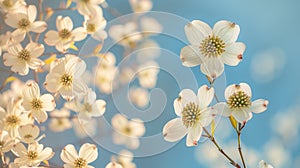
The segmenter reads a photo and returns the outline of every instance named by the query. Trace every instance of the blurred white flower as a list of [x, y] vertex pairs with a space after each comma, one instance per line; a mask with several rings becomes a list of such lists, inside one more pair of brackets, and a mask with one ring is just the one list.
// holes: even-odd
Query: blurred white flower
[[99, 5], [104, 2], [106, 1], [104, 0], [71, 0], [77, 4], [76, 8], [80, 14], [86, 17], [92, 17], [97, 13], [102, 13], [102, 10]]
[[69, 144], [70, 145], [65, 146], [60, 155], [61, 159], [65, 162], [64, 167], [65, 168], [94, 168], [93, 166], [87, 165], [90, 163], [96, 160], [98, 156], [98, 151], [96, 145], [87, 143], [86, 143], [82, 145], [78, 153], [73, 145]]
[[102, 13], [100, 14], [98, 14], [90, 18], [86, 19], [83, 25], [87, 32], [87, 34], [90, 34], [95, 40], [102, 41], [107, 38], [107, 34], [105, 30], [104, 30], [106, 26], [107, 22], [105, 19], [102, 15]]
[[106, 166], [105, 168], [123, 168], [122, 165], [119, 164], [115, 162], [109, 162]]
[[0, 11], [3, 13], [16, 13], [23, 10], [26, 10], [26, 2], [23, 0], [0, 0]]
[[86, 38], [87, 34], [85, 28], [81, 27], [75, 28], [73, 31], [73, 23], [70, 17], [67, 16], [67, 17], [58, 16], [56, 20], [56, 27], [58, 31], [51, 30], [46, 33], [44, 39], [46, 44], [48, 44], [50, 46], [55, 46], [55, 47], [58, 51], [65, 52], [69, 49], [74, 42], [80, 41]]
[[141, 40], [142, 36], [140, 32], [137, 31], [137, 24], [133, 22], [127, 22], [126, 24], [122, 25], [114, 25], [110, 27], [109, 32], [110, 37], [115, 41], [121, 45], [125, 46], [126, 47], [134, 48], [136, 47], [136, 43]]
[[56, 106], [56, 104], [54, 98], [51, 94], [48, 94], [40, 95], [40, 90], [39, 85], [34, 81], [31, 80], [27, 81], [23, 89], [23, 101], [22, 105], [23, 105], [25, 111], [29, 112], [39, 123], [45, 122], [47, 120], [48, 116], [46, 112], [47, 111], [53, 111]]
[[129, 0], [129, 2], [133, 11], [138, 13], [141, 12], [146, 12], [151, 10], [153, 5], [152, 1], [150, 0]]
[[281, 73], [284, 68], [286, 61], [286, 56], [283, 50], [279, 48], [271, 48], [254, 55], [252, 60], [251, 63], [251, 71], [253, 79], [258, 82], [262, 83], [266, 83], [270, 82], [275, 79], [275, 78], [280, 76]]
[[266, 160], [272, 161], [272, 165], [275, 167], [290, 167], [288, 166], [291, 162], [291, 154], [288, 152], [290, 152], [281, 141], [273, 138], [273, 139], [266, 144], [265, 143], [264, 149], [266, 157]]
[[68, 56], [57, 64], [53, 66], [46, 78], [44, 85], [47, 90], [48, 91], [52, 93], [60, 93], [63, 98], [68, 101], [72, 100], [75, 96], [79, 96], [84, 95], [87, 89], [86, 85], [81, 79], [82, 74], [85, 72], [86, 66], [85, 62], [79, 58], [75, 56], [71, 55], [68, 55]]
[[127, 146], [127, 147], [131, 149], [135, 149], [138, 148], [140, 143], [138, 138], [144, 135], [145, 131], [145, 127], [143, 123], [140, 119], [133, 119], [129, 121], [127, 118], [120, 114], [116, 114], [112, 119], [112, 125], [114, 130], [113, 137], [113, 142], [116, 144], [121, 145], [123, 144]]
[[12, 82], [10, 88], [10, 89], [4, 92], [0, 95], [0, 106], [2, 107], [6, 107], [8, 103], [11, 99], [18, 100], [22, 99], [23, 95], [22, 90], [25, 84], [24, 83], [24, 82], [18, 79], [17, 79], [13, 81]]
[[20, 101], [14, 102], [14, 100], [11, 100], [7, 105], [6, 112], [4, 109], [0, 107], [0, 130], [4, 130], [7, 131], [12, 138], [17, 138], [19, 137], [19, 133], [18, 130], [21, 125], [31, 124], [33, 123], [33, 119], [30, 117], [28, 117], [28, 114], [23, 112], [23, 110], [20, 104]]
[[148, 39], [144, 41], [138, 46], [137, 54], [137, 58], [139, 62], [143, 63], [147, 61], [150, 61], [160, 56], [160, 47], [158, 43], [153, 40]]
[[33, 143], [40, 140], [43, 136], [42, 136], [38, 138], [38, 136], [40, 132], [40, 131], [39, 127], [33, 124], [26, 124], [28, 125], [23, 125], [19, 127], [19, 131], [20, 139], [21, 141], [28, 144]]
[[11, 150], [14, 143], [14, 142], [9, 135], [7, 131], [1, 131], [0, 129], [0, 154], [6, 153], [7, 152]]
[[51, 112], [50, 115], [51, 117], [50, 122], [48, 126], [51, 131], [57, 132], [61, 132], [68, 129], [72, 128], [72, 124], [70, 120], [70, 111], [64, 108], [63, 108], [59, 110], [57, 109]]
[[80, 119], [77, 117], [76, 117], [72, 119], [73, 125], [74, 130], [77, 137], [81, 138], [85, 138], [85, 137], [94, 135], [96, 131], [97, 126], [96, 125], [96, 120], [84, 120]]
[[159, 66], [156, 62], [152, 61], [149, 61], [143, 64], [138, 67], [138, 77], [140, 85], [145, 88], [153, 88], [156, 84], [157, 80], [157, 76], [159, 72]]
[[142, 108], [147, 106], [149, 102], [149, 94], [147, 90], [142, 88], [130, 88], [129, 93], [129, 97], [131, 101], [134, 104], [139, 107]]
[[259, 163], [259, 168], [273, 168], [273, 166], [272, 166], [269, 164], [268, 164], [263, 160], [262, 159]]
[[169, 121], [164, 127], [163, 130], [164, 140], [171, 142], [175, 142], [183, 138], [187, 133], [186, 144], [188, 146], [196, 146], [202, 134], [203, 128], [209, 125], [213, 119], [213, 115], [210, 108], [207, 107], [213, 99], [214, 95], [214, 88], [210, 88], [206, 85], [202, 85], [198, 90], [197, 96], [193, 91], [189, 89], [185, 89], [180, 92], [179, 97], [174, 100], [174, 108], [175, 112], [178, 117]]
[[143, 34], [144, 35], [149, 35], [161, 33], [163, 28], [162, 29], [162, 25], [155, 19], [150, 17], [142, 17], [140, 21], [141, 27], [141, 31]]
[[126, 67], [122, 69], [121, 68], [119, 75], [120, 82], [123, 84], [129, 83], [134, 77], [134, 72], [130, 67]]
[[220, 102], [213, 106], [213, 109], [215, 109], [217, 114], [228, 117], [228, 116], [232, 115], [238, 122], [242, 123], [246, 122], [252, 118], [252, 112], [257, 113], [261, 113], [267, 110], [268, 102], [267, 100], [262, 99], [258, 99], [254, 101], [251, 101], [252, 93], [251, 89], [249, 85], [245, 83], [242, 83], [238, 84], [233, 84], [228, 86], [225, 91], [225, 98], [227, 102]]
[[28, 74], [29, 72], [29, 68], [35, 70], [44, 65], [44, 62], [37, 57], [40, 57], [44, 52], [44, 44], [30, 43], [24, 48], [20, 45], [22, 44], [17, 44], [7, 48], [8, 53], [5, 53], [3, 56], [4, 65], [9, 66], [11, 66], [12, 71], [24, 76]]
[[44, 21], [36, 21], [37, 11], [36, 7], [33, 5], [29, 5], [28, 7], [27, 5], [26, 13], [21, 12], [15, 13], [8, 13], [5, 17], [5, 23], [11, 27], [16, 28], [16, 29], [12, 34], [16, 40], [19, 41], [23, 41], [27, 33], [30, 32], [40, 33], [44, 32], [47, 28], [47, 23]]
[[49, 160], [50, 159], [54, 156], [54, 153], [50, 147], [46, 147], [45, 150], [43, 144], [38, 144], [40, 143], [37, 142], [29, 144], [27, 150], [26, 147], [21, 143], [17, 143], [19, 144], [14, 145], [12, 150], [13, 152], [18, 158], [16, 158], [13, 162], [19, 166], [24, 166], [35, 167], [40, 165], [40, 162]]
[[136, 164], [132, 162], [133, 160], [133, 153], [129, 151], [125, 150], [123, 150], [118, 154], [120, 155], [116, 158], [117, 164], [118, 162], [121, 166], [122, 165], [123, 168], [136, 168]]
[[7, 47], [11, 45], [13, 44], [11, 44], [13, 40], [12, 39], [11, 34], [8, 30], [5, 34], [1, 34], [0, 37], [0, 56], [2, 56], [2, 52], [7, 50]]
[[203, 22], [198, 20], [195, 20], [185, 26], [185, 31], [187, 38], [191, 45], [184, 47], [181, 51], [180, 57], [184, 66], [191, 67], [196, 66], [201, 64], [201, 71], [206, 75], [212, 78], [216, 78], [222, 74], [224, 70], [224, 64], [235, 66], [239, 64], [243, 57], [243, 53], [245, 49], [245, 45], [240, 42], [236, 42], [240, 31], [239, 25], [228, 21], [223, 20], [218, 22], [214, 25], [213, 30], [210, 27], [210, 26]]

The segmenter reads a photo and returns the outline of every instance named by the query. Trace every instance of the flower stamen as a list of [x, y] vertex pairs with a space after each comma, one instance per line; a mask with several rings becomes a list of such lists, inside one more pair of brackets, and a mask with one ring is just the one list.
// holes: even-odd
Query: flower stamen
[[66, 29], [61, 29], [63, 30], [59, 31], [59, 37], [63, 39], [67, 39], [70, 38], [71, 34], [72, 35], [70, 31]]
[[77, 168], [85, 168], [87, 165], [87, 161], [82, 158], [79, 158], [75, 160], [74, 163], [74, 167]]
[[200, 110], [199, 106], [192, 102], [190, 103], [189, 103], [183, 108], [182, 115], [182, 120], [185, 126], [188, 127], [192, 127], [200, 118]]
[[30, 24], [30, 21], [28, 19], [24, 18], [20, 19], [22, 20], [19, 20], [18, 24], [18, 28], [23, 29], [21, 30], [26, 30]]
[[222, 39], [221, 39], [218, 37], [213, 35], [209, 35], [206, 39], [204, 39], [200, 45], [200, 51], [204, 56], [209, 57], [217, 57], [221, 55], [221, 54], [225, 52], [225, 44]]
[[242, 91], [238, 91], [240, 92], [237, 92], [233, 94], [228, 98], [228, 102], [227, 103], [231, 109], [237, 109], [246, 107], [250, 107], [251, 103], [251, 97], [249, 96], [245, 93]]

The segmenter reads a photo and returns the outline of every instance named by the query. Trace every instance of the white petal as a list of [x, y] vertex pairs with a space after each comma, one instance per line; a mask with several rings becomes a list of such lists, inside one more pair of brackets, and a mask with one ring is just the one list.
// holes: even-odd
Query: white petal
[[265, 112], [263, 111], [267, 110], [267, 107], [269, 102], [266, 100], [262, 99], [258, 99], [258, 100], [253, 101], [251, 106], [250, 109], [251, 112], [258, 113]]
[[203, 109], [201, 112], [201, 114], [199, 122], [201, 127], [205, 127], [209, 125], [212, 121], [214, 119], [214, 115], [216, 115], [212, 112], [216, 111], [211, 108], [205, 108], [207, 109]]
[[236, 66], [241, 62], [243, 58], [243, 54], [246, 46], [242, 43], [238, 42], [239, 43], [234, 43], [231, 45], [227, 47], [226, 46], [225, 52], [220, 57], [223, 63], [232, 66]]
[[72, 36], [73, 34], [74, 38], [73, 40], [76, 41], [80, 41], [86, 38], [87, 34], [86, 30], [82, 27], [78, 27], [80, 28], [77, 28], [72, 31]]
[[182, 48], [180, 55], [180, 60], [181, 58], [182, 63], [184, 66], [191, 67], [199, 65], [203, 62], [204, 59], [202, 55], [199, 51], [199, 48], [195, 46], [184, 46], [186, 47]]
[[37, 14], [37, 10], [35, 6], [33, 5], [29, 5], [27, 10], [28, 18], [31, 23], [35, 21]]
[[82, 146], [79, 151], [79, 157], [83, 158], [84, 159], [89, 163], [94, 161], [96, 160], [98, 156], [98, 152], [97, 147], [93, 144], [86, 143], [83, 145]]
[[79, 96], [83, 96], [86, 92], [86, 91], [88, 88], [86, 84], [81, 80], [80, 79], [76, 79], [75, 81], [74, 79], [73, 87], [73, 91], [74, 95]]
[[12, 35], [14, 41], [15, 40], [17, 42], [21, 42], [25, 39], [26, 33], [27, 32], [20, 29], [16, 29], [11, 35]]
[[31, 80], [27, 81], [23, 89], [23, 95], [26, 99], [30, 99], [31, 100], [35, 98], [39, 98], [40, 96], [40, 90], [39, 86], [35, 81]]
[[63, 18], [62, 16], [58, 16], [56, 20], [56, 26], [59, 32], [60, 31], [64, 29], [66, 29], [70, 31], [73, 29], [73, 23], [70, 17], [67, 17], [69, 16]]
[[165, 140], [169, 142], [175, 142], [180, 140], [181, 139], [186, 135], [187, 131], [186, 127], [184, 126], [181, 118], [176, 118], [171, 120], [167, 123], [166, 124], [163, 129], [163, 135]]
[[176, 98], [174, 101], [173, 106], [174, 104], [174, 108], [176, 115], [180, 117], [182, 114], [183, 107], [182, 104], [182, 99], [180, 98]]
[[62, 151], [60, 156], [62, 160], [66, 163], [68, 163], [73, 164], [75, 160], [76, 159], [78, 158], [78, 154], [74, 146], [70, 144], [66, 146], [65, 146], [63, 150]]
[[31, 58], [30, 61], [27, 62], [29, 67], [34, 70], [39, 68], [40, 67], [44, 65], [44, 62], [42, 60], [35, 58]]
[[214, 88], [210, 88], [206, 85], [201, 86], [198, 90], [198, 92], [197, 96], [199, 100], [199, 104], [200, 110], [204, 109], [204, 108], [208, 107], [208, 106], [212, 101], [214, 97]]
[[106, 102], [103, 100], [96, 100], [96, 101], [94, 105], [96, 106], [96, 110], [92, 112], [92, 115], [96, 117], [101, 116], [103, 115], [106, 109]]
[[242, 123], [247, 121], [251, 119], [252, 117], [252, 113], [248, 111], [250, 110], [248, 109], [239, 109], [234, 111], [233, 110], [232, 115], [238, 122]]
[[228, 21], [223, 20], [218, 22], [214, 25], [213, 31], [214, 35], [220, 37], [225, 43], [226, 44], [230, 44], [236, 41], [238, 37], [240, 31], [240, 27], [236, 24]]
[[37, 159], [37, 160], [44, 161], [48, 160], [54, 156], [54, 153], [51, 148], [48, 147], [44, 149], [39, 155]]
[[198, 125], [196, 125], [191, 128], [190, 129], [187, 135], [186, 142], [186, 146], [195, 146], [197, 145], [200, 138], [203, 130], [202, 126]]
[[34, 118], [40, 123], [42, 123], [46, 121], [48, 117], [47, 113], [45, 111], [41, 110], [35, 111], [37, 110], [33, 110], [31, 113]]
[[30, 31], [32, 31], [36, 33], [40, 33], [44, 32], [47, 28], [47, 23], [43, 21], [37, 21], [35, 22], [34, 22], [31, 24]]
[[10, 13], [6, 15], [5, 18], [5, 23], [11, 27], [16, 28], [18, 28], [18, 22], [22, 19], [27, 19], [27, 15], [23, 13], [14, 13], [10, 14]]
[[43, 110], [47, 111], [51, 111], [54, 110], [54, 109], [56, 106], [54, 98], [51, 94], [45, 94], [41, 96], [40, 99], [43, 103]]
[[126, 119], [123, 115], [119, 114], [117, 114], [112, 118], [112, 122], [111, 122], [113, 127], [118, 130], [120, 130], [126, 126], [127, 126], [128, 122], [127, 117]]
[[227, 117], [231, 115], [232, 114], [232, 110], [229, 108], [228, 104], [224, 102], [219, 102], [221, 103], [218, 103], [212, 107], [215, 111], [214, 112], [219, 115], [221, 115]]
[[24, 156], [25, 158], [26, 156], [26, 154], [27, 150], [23, 144], [22, 143], [18, 143], [14, 145], [13, 146], [13, 147], [11, 151], [17, 156], [20, 157]]
[[133, 120], [129, 122], [129, 127], [133, 129], [133, 130], [132, 134], [137, 137], [143, 136], [146, 130], [144, 126], [143, 121], [139, 119], [131, 119]]
[[203, 72], [206, 76], [207, 75], [212, 78], [215, 78], [219, 76], [223, 73], [224, 69], [224, 65], [222, 61], [218, 58], [211, 58], [207, 59], [202, 65], [201, 63], [201, 68], [202, 74]]
[[44, 37], [45, 43], [50, 46], [53, 46], [57, 44], [59, 40], [60, 40], [59, 35], [57, 31], [56, 31], [51, 30], [47, 32]]
[[241, 89], [241, 90], [249, 96], [252, 97], [252, 92], [250, 86], [246, 83], [241, 83], [239, 84]]
[[77, 77], [80, 77], [85, 71], [86, 67], [86, 63], [84, 61], [77, 57], [75, 57], [71, 59], [66, 63], [65, 67], [66, 71], [66, 72], [73, 75]]
[[85, 101], [85, 103], [94, 104], [94, 103], [96, 99], [96, 94], [93, 90], [89, 89], [87, 92], [86, 96], [85, 97], [84, 103]]
[[212, 30], [211, 30], [210, 26], [203, 22], [199, 20], [195, 20], [185, 26], [185, 32], [187, 37], [189, 41], [192, 45], [199, 46], [203, 39], [212, 34]]
[[192, 90], [188, 89], [183, 89], [185, 90], [182, 90], [179, 94], [180, 97], [178, 98], [180, 98], [182, 102], [182, 106], [185, 107], [186, 105], [187, 104], [192, 102], [196, 104], [198, 104], [198, 99], [196, 95]]
[[239, 87], [240, 86], [236, 84], [232, 84], [228, 86], [227, 87], [225, 90], [225, 99], [228, 100], [230, 96], [234, 94]]
[[11, 66], [15, 64], [18, 60], [18, 57], [14, 55], [7, 53], [6, 52], [3, 56], [3, 62], [5, 66]]

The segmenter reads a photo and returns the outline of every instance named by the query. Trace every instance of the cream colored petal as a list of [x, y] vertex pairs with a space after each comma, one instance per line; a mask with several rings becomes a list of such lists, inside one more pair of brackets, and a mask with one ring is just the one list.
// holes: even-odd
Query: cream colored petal
[[68, 144], [70, 145], [65, 146], [60, 155], [61, 159], [66, 163], [68, 163], [73, 164], [75, 160], [79, 157], [77, 152], [74, 146], [75, 145]]
[[86, 30], [82, 27], [81, 27], [74, 29], [72, 32], [72, 34], [74, 38], [73, 40], [76, 41], [80, 41], [85, 39], [87, 35], [87, 34]]
[[31, 113], [33, 117], [34, 118], [40, 123], [42, 123], [46, 121], [48, 117], [47, 113], [45, 111], [41, 110], [33, 110]]
[[35, 21], [37, 15], [37, 11], [36, 6], [33, 5], [29, 5], [27, 9], [28, 18], [31, 23]]
[[203, 63], [204, 58], [202, 54], [200, 52], [198, 47], [194, 46], [184, 46], [186, 47], [182, 48], [180, 55], [180, 59], [181, 59], [183, 65], [189, 67], [193, 67], [201, 64], [202, 63]]
[[49, 31], [45, 34], [44, 40], [47, 45], [52, 46], [56, 45], [60, 39], [59, 36], [58, 32], [56, 31], [51, 30]]
[[221, 103], [218, 103], [212, 107], [215, 111], [214, 110], [215, 114], [221, 115], [227, 117], [229, 117], [232, 113], [232, 111], [227, 104], [228, 103], [223, 102], [219, 102]]
[[224, 70], [224, 65], [219, 58], [211, 58], [207, 59], [202, 65], [201, 63], [201, 72], [208, 76], [212, 78], [216, 78], [222, 74]]
[[181, 98], [177, 98], [175, 99], [173, 104], [176, 115], [180, 117], [182, 116], [183, 105], [182, 104], [182, 99]]
[[258, 100], [253, 101], [251, 107], [250, 106], [250, 111], [256, 113], [261, 113], [265, 111], [266, 109], [267, 111], [267, 107], [269, 102], [266, 100], [262, 99], [258, 99]]
[[212, 30], [211, 30], [210, 26], [203, 22], [199, 20], [195, 20], [190, 23], [188, 23], [185, 27], [185, 32], [188, 39], [191, 44], [196, 46], [200, 46], [201, 43], [203, 39], [212, 34]]
[[184, 126], [181, 118], [177, 118], [170, 120], [163, 128], [163, 135], [165, 140], [169, 142], [175, 142], [181, 140], [187, 133], [187, 128]]
[[206, 85], [201, 86], [198, 90], [198, 92], [197, 96], [199, 100], [199, 104], [200, 110], [207, 108], [208, 106], [212, 101], [214, 97], [215, 91], [214, 93], [214, 88], [211, 88]]
[[224, 44], [229, 44], [234, 43], [237, 39], [240, 31], [240, 27], [236, 24], [229, 21], [223, 20], [222, 21], [218, 21], [214, 26], [213, 31], [214, 35], [219, 37], [226, 43]]
[[243, 54], [245, 49], [245, 45], [243, 43], [237, 42], [239, 43], [234, 43], [225, 49], [225, 53], [223, 53], [220, 57], [220, 58], [224, 64], [226, 64], [230, 66], [236, 66], [241, 62], [243, 58]]
[[43, 21], [38, 21], [34, 22], [31, 24], [30, 31], [37, 33], [41, 33], [45, 31], [47, 28], [47, 23]]
[[83, 158], [85, 160], [89, 163], [90, 163], [96, 160], [98, 156], [98, 151], [96, 145], [87, 143], [83, 145], [82, 146], [79, 151], [79, 157]]
[[43, 110], [47, 111], [51, 111], [55, 109], [56, 105], [54, 98], [51, 94], [45, 94], [41, 96], [40, 99], [43, 103]]
[[73, 27], [73, 23], [70, 17], [67, 16], [67, 17], [58, 16], [56, 20], [56, 26], [59, 32], [60, 31], [64, 29], [68, 29], [66, 30], [72, 31]]
[[248, 110], [250, 109], [237, 109], [239, 110], [235, 110], [232, 112], [232, 116], [240, 123], [246, 122], [247, 121], [251, 119], [252, 117], [252, 113]]
[[40, 96], [40, 89], [38, 84], [34, 81], [32, 80], [30, 80], [26, 82], [23, 89], [23, 94], [24, 98], [31, 100], [35, 98], [39, 98]]
[[196, 95], [192, 90], [188, 89], [186, 89], [182, 90], [179, 94], [180, 98], [181, 99], [183, 108], [187, 105], [186, 104], [193, 102], [193, 103], [198, 104], [198, 99]]
[[190, 147], [193, 146], [197, 146], [203, 130], [202, 126], [201, 126], [198, 124], [189, 129], [188, 133], [187, 134], [186, 142], [186, 146]]

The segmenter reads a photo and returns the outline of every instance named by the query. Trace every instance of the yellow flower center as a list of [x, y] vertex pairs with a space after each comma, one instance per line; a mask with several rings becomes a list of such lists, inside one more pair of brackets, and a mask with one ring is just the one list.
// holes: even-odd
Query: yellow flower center
[[25, 18], [21, 18], [23, 19], [19, 20], [18, 24], [18, 28], [24, 30], [26, 30], [30, 24], [30, 21], [27, 19]]
[[192, 102], [190, 103], [189, 103], [183, 108], [182, 115], [182, 120], [183, 122], [186, 127], [191, 127], [200, 119], [200, 115], [201, 115], [199, 106]]
[[238, 92], [233, 94], [228, 98], [228, 102], [227, 103], [231, 109], [237, 109], [241, 108], [248, 107], [251, 105], [251, 97], [247, 95], [247, 94], [242, 91], [240, 91]]
[[15, 115], [11, 115], [7, 117], [6, 120], [6, 124], [9, 126], [15, 126], [19, 124], [20, 123], [20, 119]]
[[42, 107], [42, 101], [36, 98], [32, 100], [31, 105], [32, 109], [36, 110], [40, 110]]
[[85, 168], [87, 165], [87, 161], [82, 158], [79, 158], [75, 160], [74, 165], [75, 168]]
[[71, 34], [72, 35], [70, 31], [66, 29], [61, 29], [63, 30], [59, 31], [59, 37], [63, 39], [67, 39], [70, 38]]
[[123, 134], [127, 135], [125, 136], [130, 136], [132, 132], [132, 129], [130, 127], [126, 126], [125, 128], [124, 126], [122, 133], [123, 131]]
[[96, 31], [96, 27], [95, 24], [88, 24], [87, 27], [87, 32], [92, 33]]
[[211, 35], [213, 36], [209, 36], [205, 39], [204, 39], [200, 45], [200, 51], [204, 56], [209, 57], [215, 57], [219, 56], [223, 53], [225, 52], [225, 44], [222, 39], [218, 38], [220, 37], [215, 36]]
[[72, 76], [68, 74], [64, 74], [64, 76], [63, 74], [60, 80], [62, 80], [59, 82], [61, 82], [63, 86], [71, 86], [73, 81], [73, 77]]
[[33, 151], [29, 151], [27, 154], [28, 159], [31, 160], [35, 160], [38, 156], [37, 152]]
[[25, 49], [21, 50], [18, 54], [18, 58], [24, 61], [29, 61], [31, 57], [30, 52], [28, 50]]
[[23, 137], [26, 139], [28, 139], [34, 137], [30, 134], [28, 134]]
[[4, 0], [2, 3], [4, 7], [9, 8], [13, 7], [13, 3], [12, 0]]

